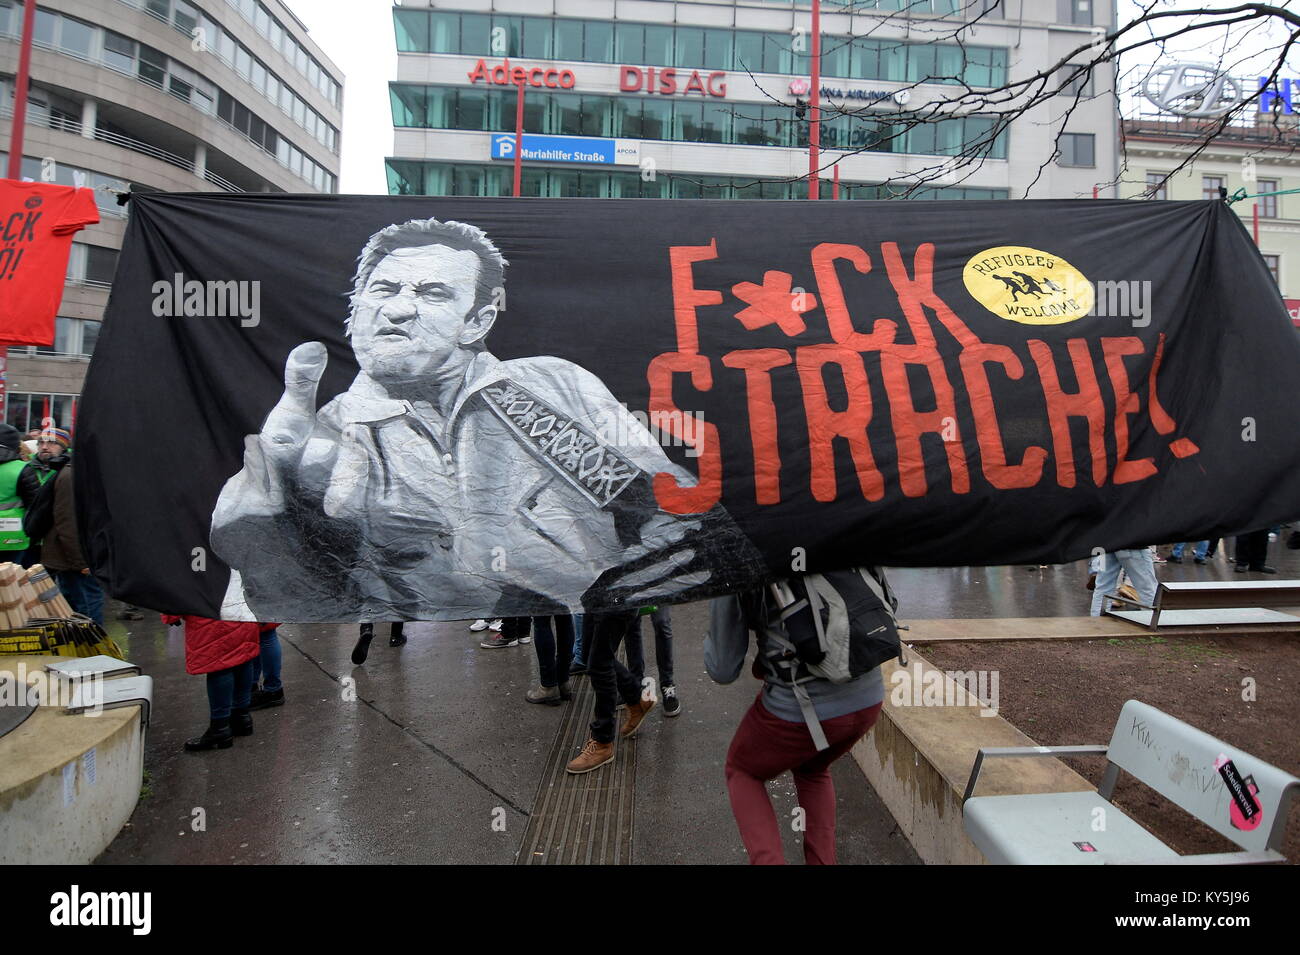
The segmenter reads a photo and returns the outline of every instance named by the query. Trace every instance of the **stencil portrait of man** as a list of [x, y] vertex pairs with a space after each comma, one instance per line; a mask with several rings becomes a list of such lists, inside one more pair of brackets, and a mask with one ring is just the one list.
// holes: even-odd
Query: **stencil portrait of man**
[[656, 473], [667, 472], [684, 485], [692, 482], [596, 375], [571, 362], [547, 355], [499, 361], [484, 342], [500, 316], [496, 297], [505, 284], [506, 258], [480, 229], [466, 223], [422, 219], [392, 225], [371, 236], [357, 262], [346, 329], [360, 371], [349, 388], [317, 409], [317, 391], [328, 360], [322, 342], [301, 343], [286, 358], [283, 394], [257, 434], [246, 437], [242, 468], [225, 483], [212, 515], [211, 546], [233, 572], [221, 613], [228, 618], [289, 620], [424, 619], [576, 612], [744, 585], [764, 574], [758, 553], [721, 508], [700, 515], [672, 515], [657, 507], [651, 485]]

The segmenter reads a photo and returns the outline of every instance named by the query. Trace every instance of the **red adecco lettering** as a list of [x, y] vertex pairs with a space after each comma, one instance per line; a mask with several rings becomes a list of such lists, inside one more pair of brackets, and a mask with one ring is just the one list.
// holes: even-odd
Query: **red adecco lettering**
[[571, 70], [540, 67], [527, 68], [520, 66], [512, 67], [508, 58], [494, 67], [488, 67], [484, 59], [477, 61], [475, 68], [466, 75], [472, 84], [481, 80], [489, 84], [502, 85], [526, 85], [534, 87], [542, 87], [572, 89], [576, 84], [576, 76]]
[[[655, 69], [624, 65], [620, 67], [620, 90], [624, 92], [644, 92], [650, 94], [673, 95], [679, 92], [679, 70], [672, 68]], [[683, 96], [694, 93], [716, 97], [726, 97], [726, 73], [721, 71], [710, 72], [703, 78], [698, 70], [693, 70], [680, 89]]]

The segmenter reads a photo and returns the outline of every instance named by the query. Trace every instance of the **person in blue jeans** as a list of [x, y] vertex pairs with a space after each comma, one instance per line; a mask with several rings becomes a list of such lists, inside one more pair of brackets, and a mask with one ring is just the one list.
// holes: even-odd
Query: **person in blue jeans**
[[574, 637], [570, 675], [578, 675], [587, 673], [587, 663], [584, 651], [584, 614], [579, 614], [572, 615]]
[[1126, 573], [1144, 606], [1150, 607], [1154, 604], [1157, 588], [1157, 582], [1152, 555], [1149, 548], [1119, 550], [1115, 552], [1102, 554], [1098, 559], [1097, 576], [1092, 598], [1091, 616], [1101, 616], [1106, 595], [1115, 593], [1118, 587], [1121, 570]]
[[[671, 619], [669, 607], [655, 607], [650, 616], [655, 635], [656, 662], [659, 678], [659, 690], [655, 695], [662, 701], [665, 717], [672, 717], [681, 713], [681, 704], [678, 698], [673, 673], [673, 652]], [[641, 634], [641, 621], [645, 618], [643, 613], [635, 617], [630, 625], [625, 644], [628, 669], [644, 688], [645, 666]]]
[[283, 705], [284, 695], [281, 674], [282, 651], [278, 635], [278, 624], [265, 624], [259, 633], [260, 647], [259, 656], [252, 658], [252, 685], [250, 709], [256, 710]]
[[104, 593], [97, 579], [91, 574], [81, 548], [78, 535], [73, 487], [73, 463], [69, 461], [55, 478], [52, 524], [42, 543], [42, 564], [52, 575], [73, 610], [91, 619], [98, 625], [103, 626]]
[[[1194, 559], [1197, 564], [1204, 564], [1208, 556], [1210, 540], [1203, 540], [1195, 543], [1193, 553]], [[1181, 542], [1174, 545], [1171, 552], [1170, 561], [1177, 563], [1181, 563], [1186, 543]]]
[[555, 632], [552, 632], [551, 616], [536, 616], [532, 618], [535, 652], [537, 657], [539, 674], [539, 685], [528, 690], [525, 695], [527, 702], [554, 705], [570, 698], [568, 682], [573, 653], [573, 621], [570, 615], [555, 615]]

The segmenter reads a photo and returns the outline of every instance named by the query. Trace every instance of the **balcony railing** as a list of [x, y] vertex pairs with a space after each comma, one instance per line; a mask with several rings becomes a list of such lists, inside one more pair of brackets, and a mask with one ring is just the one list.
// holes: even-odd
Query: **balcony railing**
[[[178, 89], [170, 89], [163, 84], [140, 74], [137, 70], [126, 70], [104, 57], [98, 59], [84, 56], [78, 53], [33, 39], [33, 47], [63, 55], [110, 70], [136, 80], [186, 103], [243, 138], [249, 144], [266, 155], [280, 166], [299, 178], [310, 183], [310, 179], [294, 169], [276, 153], [255, 140], [246, 132], [239, 129], [218, 114], [211, 100], [191, 97]], [[19, 34], [0, 32], [0, 39], [19, 40]], [[154, 12], [144, 11], [155, 18], [160, 19]], [[232, 187], [226, 191], [247, 191]], [[217, 179], [209, 179], [216, 184], [220, 185]]]
[[[178, 155], [162, 148], [128, 136], [114, 133], [96, 126], [93, 139], [149, 156], [195, 174], [195, 161]], [[28, 124], [70, 133], [82, 136], [83, 124], [60, 113], [51, 113], [48, 109], [29, 105], [27, 116]], [[224, 191], [236, 193], [245, 191], [221, 176], [205, 169], [202, 178]], [[12, 118], [13, 106], [5, 104], [0, 106], [0, 118]]]

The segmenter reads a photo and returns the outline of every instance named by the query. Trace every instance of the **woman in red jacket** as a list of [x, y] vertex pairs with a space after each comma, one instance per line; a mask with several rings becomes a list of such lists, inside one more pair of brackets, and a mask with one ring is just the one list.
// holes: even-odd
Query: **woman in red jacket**
[[168, 625], [184, 625], [186, 671], [190, 674], [206, 674], [211, 723], [203, 735], [185, 742], [185, 751], [194, 752], [232, 747], [234, 736], [247, 736], [253, 733], [250, 705], [253, 662], [260, 652], [260, 634], [263, 629], [273, 629], [278, 625], [216, 620], [190, 615], [183, 617], [163, 614], [162, 619]]

